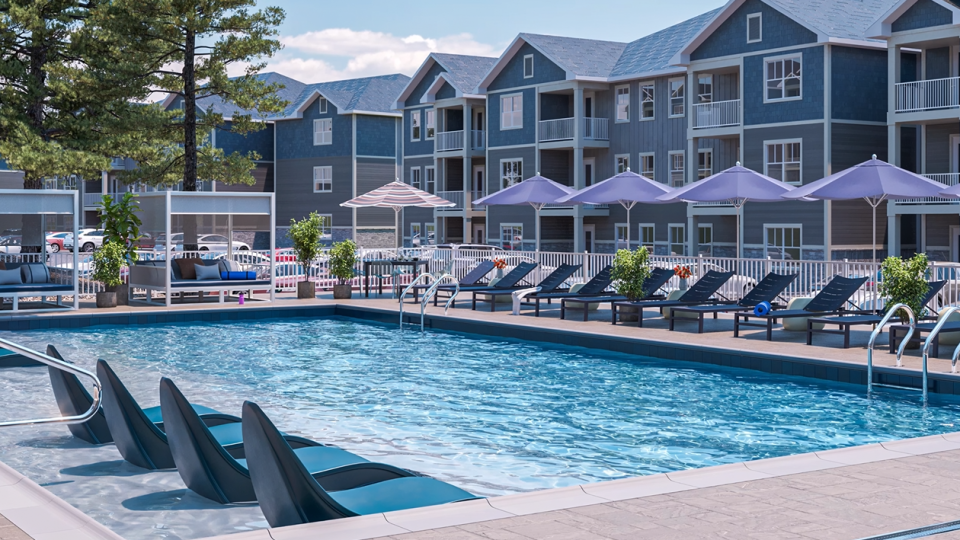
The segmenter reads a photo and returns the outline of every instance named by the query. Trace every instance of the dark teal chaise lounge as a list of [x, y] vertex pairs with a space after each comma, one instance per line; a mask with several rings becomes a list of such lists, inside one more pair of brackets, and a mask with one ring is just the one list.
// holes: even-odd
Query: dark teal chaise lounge
[[[492, 260], [482, 261], [462, 278], [458, 281], [461, 288], [480, 286], [484, 284], [483, 282], [488, 274], [493, 270], [495, 266]], [[433, 283], [429, 284], [418, 284], [413, 287], [414, 298], [414, 302], [418, 302], [419, 294], [433, 286]]]
[[[643, 323], [643, 313], [645, 309], [658, 309], [666, 307], [670, 308], [687, 305], [697, 305], [710, 303], [719, 304], [723, 301], [712, 301], [711, 299], [722, 286], [733, 276], [735, 272], [719, 272], [711, 270], [696, 282], [681, 296], [675, 300], [648, 301], [644, 300], [632, 302], [628, 301], [621, 301], [612, 303], [612, 324], [617, 324], [618, 310], [624, 307], [637, 307], [638, 325], [642, 327]], [[724, 302], [729, 305], [734, 302]]]
[[[88, 411], [93, 402], [93, 398], [75, 375], [48, 365], [48, 370], [55, 399], [62, 416], [76, 416]], [[68, 428], [73, 436], [92, 444], [98, 445], [114, 442], [101, 407], [92, 418], [82, 424], [68, 424]], [[66, 361], [53, 345], [47, 345], [46, 354], [51, 357]]]
[[[576, 293], [571, 293], [567, 295], [545, 295], [546, 299], [561, 298], [561, 309], [560, 318], [565, 319], [568, 304], [577, 305], [583, 311], [583, 321], [588, 321], [589, 305], [620, 302], [628, 299], [624, 296], [603, 292], [612, 282], [612, 266], [608, 266]], [[653, 268], [649, 276], [644, 282], [642, 289], [648, 291], [643, 300], [648, 301], [663, 299], [663, 295], [659, 292], [674, 275], [673, 269]]]
[[[516, 267], [497, 281], [496, 285], [491, 286], [461, 287], [459, 293], [464, 293], [471, 292], [475, 290], [488, 290], [493, 289], [500, 290], [515, 289], [521, 281], [525, 279], [538, 265], [537, 263], [527, 262], [521, 262]], [[437, 293], [434, 297], [434, 304], [436, 307], [441, 292], [445, 292], [449, 295], [455, 294], [456, 288], [451, 285], [443, 285], [437, 289]], [[455, 301], [451, 304], [455, 307]]]
[[[544, 292], [557, 292], [562, 285], [574, 275], [583, 265], [578, 265], [562, 264], [534, 287], [538, 287]], [[508, 289], [497, 287], [493, 287], [485, 290], [478, 290], [472, 289], [473, 298], [472, 301], [472, 309], [475, 310], [478, 299], [478, 295], [486, 298], [480, 301], [488, 300], [491, 305], [491, 312], [495, 311], [497, 300], [499, 296], [510, 296], [517, 290], [521, 290], [521, 287], [515, 287]]]
[[669, 330], [674, 331], [675, 323], [679, 318], [674, 315], [679, 312], [692, 313], [697, 315], [698, 325], [698, 333], [703, 333], [704, 318], [705, 314], [712, 314], [715, 320], [720, 313], [751, 311], [764, 302], [774, 302], [791, 283], [797, 279], [798, 274], [783, 275], [774, 273], [770, 273], [761, 280], [756, 286], [734, 305], [725, 304], [721, 305], [678, 306], [672, 308], [672, 313], [669, 324]]

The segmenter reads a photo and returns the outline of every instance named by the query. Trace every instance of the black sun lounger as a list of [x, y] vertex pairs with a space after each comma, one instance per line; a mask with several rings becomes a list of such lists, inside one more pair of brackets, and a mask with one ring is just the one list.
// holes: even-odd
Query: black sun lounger
[[[76, 416], [88, 411], [93, 402], [93, 398], [80, 382], [76, 375], [48, 366], [49, 375], [54, 394], [59, 409], [62, 416]], [[101, 407], [92, 418], [85, 422], [78, 424], [68, 424], [68, 428], [74, 437], [92, 444], [99, 445], [114, 442]], [[66, 361], [53, 345], [47, 345], [46, 354], [51, 357]]]
[[[247, 464], [260, 507], [270, 527], [281, 527], [306, 523], [436, 505], [475, 499], [474, 495], [450, 484], [425, 476], [409, 476], [387, 480], [357, 488], [334, 491], [327, 489], [313, 477], [274, 425], [256, 404], [247, 401], [243, 406], [243, 436], [246, 443]], [[358, 470], [378, 464], [362, 463], [348, 466]]]
[[[748, 326], [766, 328], [766, 341], [772, 341], [773, 324], [780, 319], [829, 315], [839, 313], [844, 305], [869, 278], [847, 278], [840, 276], [835, 276], [803, 309], [785, 310], [774, 310], [763, 316], [759, 316], [752, 313], [736, 313], [734, 321], [734, 337], [739, 337], [740, 326]], [[764, 322], [748, 322], [752, 318], [760, 319]]]
[[698, 324], [698, 333], [703, 333], [704, 318], [706, 314], [712, 314], [716, 320], [718, 313], [727, 313], [753, 310], [758, 305], [764, 302], [772, 302], [797, 278], [798, 274], [783, 275], [774, 273], [770, 273], [761, 280], [753, 289], [734, 305], [719, 305], [681, 306], [673, 307], [668, 329], [673, 330], [677, 320], [676, 313], [681, 312], [697, 314]]
[[[875, 326], [882, 321], [883, 315], [879, 314], [823, 317], [808, 319], [806, 345], [812, 345], [813, 333], [843, 335], [843, 348], [849, 348], [850, 340], [850, 331], [853, 326]], [[947, 283], [946, 281], [928, 282], [928, 290], [922, 302], [922, 306], [927, 306], [937, 296]], [[817, 323], [827, 325], [819, 329], [814, 327]], [[838, 326], [838, 329], [826, 328], [834, 325]]]
[[[461, 288], [479, 286], [483, 285], [483, 282], [488, 274], [493, 270], [495, 266], [492, 260], [482, 261], [462, 278], [458, 281]], [[418, 284], [413, 287], [414, 302], [418, 302], [419, 294], [433, 286], [432, 282], [431, 284]]]
[[[498, 290], [513, 289], [537, 267], [538, 263], [526, 262], [522, 262], [502, 278], [494, 286], [460, 287], [460, 293], [470, 292], [477, 290]], [[452, 286], [441, 286], [437, 292], [443, 291], [453, 295], [456, 289]], [[438, 305], [438, 300], [439, 294], [434, 296], [434, 305]], [[455, 306], [455, 302], [451, 305]]]
[[[552, 292], [556, 291], [575, 273], [581, 269], [582, 265], [575, 265], [563, 264], [535, 286], [546, 292]], [[516, 291], [524, 287], [515, 287], [507, 291], [496, 288], [492, 288], [484, 290], [473, 290], [472, 309], [476, 310], [476, 306], [478, 299], [478, 295], [482, 296], [481, 301], [490, 301], [492, 313], [495, 309], [498, 297], [511, 295]]]
[[719, 272], [711, 270], [696, 282], [681, 296], [675, 300], [651, 301], [643, 300], [634, 302], [626, 301], [620, 301], [612, 303], [612, 324], [617, 324], [618, 310], [627, 307], [637, 307], [638, 325], [642, 327], [643, 323], [643, 313], [645, 309], [652, 308], [657, 309], [665, 307], [674, 307], [686, 305], [698, 305], [708, 303], [717, 291], [733, 276], [735, 272]]
[[[188, 488], [202, 496], [222, 504], [256, 501], [256, 496], [242, 448], [228, 451], [194, 411], [191, 405], [171, 380], [163, 377], [160, 383], [160, 399], [164, 417], [166, 434], [178, 472]], [[350, 489], [390, 479], [411, 476], [411, 472], [388, 465], [370, 463], [360, 456], [332, 446], [325, 446], [305, 438], [281, 434], [293, 452], [313, 477], [327, 490]], [[349, 466], [363, 464], [364, 468], [356, 469]], [[242, 428], [237, 424], [238, 428], [242, 437]]]
[[[565, 319], [568, 303], [582, 310], [583, 316], [583, 321], [588, 321], [589, 305], [610, 303], [626, 301], [627, 297], [605, 292], [601, 289], [597, 294], [583, 294], [586, 284], [579, 292], [564, 296], [546, 296], [548, 300], [555, 298], [561, 298], [561, 319]], [[654, 268], [644, 283], [643, 290], [649, 291], [643, 300], [659, 300], [665, 297], [658, 293], [662, 287], [666, 285], [674, 275], [673, 269]]]

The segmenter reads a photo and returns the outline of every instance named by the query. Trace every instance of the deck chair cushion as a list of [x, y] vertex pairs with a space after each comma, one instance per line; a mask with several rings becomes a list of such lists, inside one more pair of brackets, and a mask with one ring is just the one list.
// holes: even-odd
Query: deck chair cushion
[[23, 283], [22, 278], [21, 271], [18, 269], [5, 270], [0, 270], [0, 285], [19, 285]]
[[196, 280], [221, 280], [220, 270], [218, 266], [207, 266], [199, 264], [195, 264], [194, 269], [196, 277]]
[[[803, 332], [807, 332], [807, 319], [818, 317], [817, 313], [812, 313], [810, 317], [794, 317], [783, 319], [783, 329], [786, 331]], [[803, 310], [814, 298], [802, 298], [798, 297], [790, 300], [786, 309], [789, 310]], [[825, 325], [821, 323], [815, 323], [813, 327], [816, 330], [823, 329]]]
[[[582, 304], [576, 303], [571, 303], [564, 309], [579, 311], [584, 304], [588, 311], [597, 311], [601, 305], [598, 303]], [[578, 283], [573, 285], [572, 285], [569, 291], [571, 294], [576, 293], [582, 292], [583, 288], [588, 284], [584, 283]]]
[[45, 264], [39, 263], [29, 263], [23, 265], [20, 267], [22, 280], [23, 283], [50, 283], [50, 278], [49, 272]]
[[[674, 315], [672, 307], [662, 307], [660, 310], [663, 317], [668, 320], [674, 316], [685, 319], [698, 319], [698, 314], [691, 312], [678, 312]], [[668, 301], [677, 300], [686, 293], [686, 290], [675, 290], [670, 292], [666, 299]]]
[[174, 261], [179, 269], [179, 279], [188, 280], [196, 280], [197, 276], [195, 266], [204, 264], [203, 260], [199, 258], [180, 258], [174, 260]]

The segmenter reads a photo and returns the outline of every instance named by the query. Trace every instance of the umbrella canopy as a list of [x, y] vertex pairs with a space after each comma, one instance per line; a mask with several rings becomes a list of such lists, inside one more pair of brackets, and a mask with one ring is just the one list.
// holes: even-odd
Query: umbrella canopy
[[873, 259], [876, 263], [876, 209], [884, 199], [908, 199], [938, 196], [948, 187], [942, 184], [880, 160], [874, 154], [870, 160], [797, 189], [783, 196], [787, 199], [803, 198], [821, 200], [842, 200], [865, 199], [873, 210]]
[[736, 166], [699, 181], [690, 184], [658, 198], [661, 202], [729, 202], [735, 207], [737, 214], [737, 257], [740, 257], [740, 246], [739, 229], [741, 208], [747, 201], [764, 202], [782, 202], [784, 194], [795, 189], [790, 185], [741, 166], [739, 161]]
[[959, 184], [940, 192], [940, 195], [947, 197], [960, 197], [960, 184]]
[[430, 208], [456, 206], [454, 203], [408, 185], [397, 180], [341, 204], [342, 207], [357, 208], [367, 208], [374, 207], [395, 209], [395, 222], [398, 246], [400, 235], [399, 214], [404, 207], [426, 207]]
[[540, 251], [540, 212], [545, 205], [557, 203], [557, 199], [574, 193], [573, 189], [543, 177], [539, 174], [485, 197], [475, 200], [473, 204], [479, 206], [494, 206], [499, 205], [522, 206], [530, 205], [536, 210], [536, 250]]
[[[671, 193], [672, 189], [665, 185], [633, 172], [629, 168], [624, 172], [569, 195], [563, 197], [557, 200], [558, 203], [599, 204], [610, 204], [619, 203], [627, 210], [627, 223], [630, 224], [630, 211], [637, 203], [652, 204], [663, 204], [658, 197]], [[627, 245], [629, 250], [630, 242], [630, 227], [627, 226]]]

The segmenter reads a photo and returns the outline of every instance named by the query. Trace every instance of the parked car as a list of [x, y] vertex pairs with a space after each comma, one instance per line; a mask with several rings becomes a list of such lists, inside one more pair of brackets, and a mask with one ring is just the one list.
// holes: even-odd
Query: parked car
[[76, 244], [79, 247], [80, 251], [90, 253], [102, 246], [104, 238], [104, 231], [97, 229], [85, 229], [79, 233]]
[[[198, 235], [198, 247], [199, 251], [227, 251], [228, 241], [226, 236], [213, 234]], [[174, 251], [183, 251], [183, 233], [177, 233], [170, 236]], [[163, 233], [156, 238], [154, 250], [162, 251], [166, 249], [166, 238]], [[234, 241], [233, 246], [235, 251], [243, 251], [250, 250], [250, 246], [244, 242]]]
[[[17, 254], [21, 253], [21, 245], [22, 237], [20, 236], [9, 235], [7, 236], [0, 237], [0, 253], [11, 254]], [[47, 244], [47, 252], [49, 253], [51, 249], [49, 244]]]
[[74, 246], [74, 240], [73, 233], [69, 232], [55, 232], [53, 233], [49, 233], [46, 237], [46, 242], [49, 244], [51, 252], [56, 253], [65, 250], [73, 250]]

